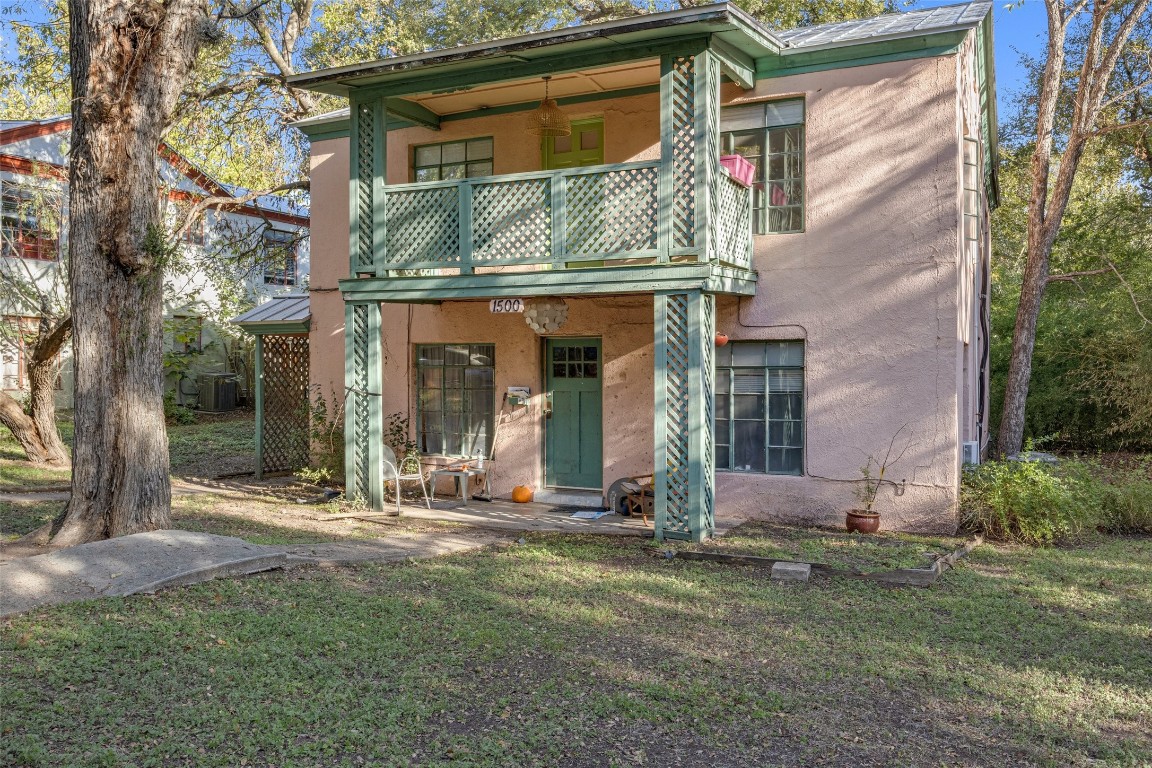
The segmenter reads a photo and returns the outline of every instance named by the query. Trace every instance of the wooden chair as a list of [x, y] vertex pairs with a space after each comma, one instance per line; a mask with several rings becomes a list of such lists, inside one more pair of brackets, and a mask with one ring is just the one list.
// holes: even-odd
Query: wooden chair
[[654, 501], [653, 476], [641, 476], [631, 478], [621, 486], [623, 493], [621, 504], [631, 517], [640, 516], [645, 527], [651, 527], [648, 521], [648, 516], [654, 514]]

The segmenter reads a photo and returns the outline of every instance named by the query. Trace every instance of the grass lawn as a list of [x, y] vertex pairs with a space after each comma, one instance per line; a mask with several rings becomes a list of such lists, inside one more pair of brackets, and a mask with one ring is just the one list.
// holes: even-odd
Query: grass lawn
[[[179, 477], [213, 478], [221, 474], [251, 471], [255, 465], [254, 417], [251, 411], [236, 411], [228, 414], [199, 415], [197, 423], [186, 425], [174, 425], [167, 427], [172, 475]], [[35, 489], [66, 485], [70, 483], [70, 470], [40, 467], [26, 461], [24, 453], [8, 429], [0, 429], [0, 491], [24, 488]], [[62, 416], [58, 421], [63, 439], [71, 446], [73, 431], [70, 416]]]
[[[762, 569], [664, 559], [653, 545], [637, 539], [531, 535], [526, 544], [410, 564], [270, 573], [125, 599], [108, 599], [48, 609], [4, 622], [0, 646], [0, 764], [86, 766], [413, 766], [812, 766], [1147, 766], [1152, 754], [1152, 538], [1094, 538], [1075, 548], [1030, 549], [984, 545], [931, 589], [894, 589], [866, 583], [819, 579], [805, 585], [771, 583]], [[749, 546], [829, 550], [840, 545], [749, 528], [735, 532]]]

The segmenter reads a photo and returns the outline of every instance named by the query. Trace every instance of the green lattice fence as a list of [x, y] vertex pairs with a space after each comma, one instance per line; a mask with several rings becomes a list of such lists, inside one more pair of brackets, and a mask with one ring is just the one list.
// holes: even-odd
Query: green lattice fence
[[309, 366], [309, 346], [307, 335], [265, 335], [262, 342], [263, 366], [263, 445], [262, 472], [270, 472], [295, 470], [307, 465], [309, 449], [309, 419], [308, 404]]
[[753, 246], [752, 227], [751, 189], [722, 174], [719, 178], [718, 191], [718, 213], [717, 228], [719, 259], [722, 263], [750, 269], [752, 265], [752, 250]]

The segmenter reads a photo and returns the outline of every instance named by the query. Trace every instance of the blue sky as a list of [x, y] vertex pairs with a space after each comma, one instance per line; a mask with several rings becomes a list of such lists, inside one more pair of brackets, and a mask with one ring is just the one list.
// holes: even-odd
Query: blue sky
[[[1042, 0], [1024, 0], [1019, 4], [997, 1], [993, 10], [994, 28], [993, 32], [996, 76], [998, 111], [1002, 119], [1009, 114], [1008, 104], [1019, 91], [1028, 85], [1023, 79], [1025, 74], [1020, 64], [1019, 51], [1037, 56], [1043, 52], [1046, 41], [1046, 13]], [[912, 7], [925, 8], [955, 4], [955, 0], [915, 0]]]

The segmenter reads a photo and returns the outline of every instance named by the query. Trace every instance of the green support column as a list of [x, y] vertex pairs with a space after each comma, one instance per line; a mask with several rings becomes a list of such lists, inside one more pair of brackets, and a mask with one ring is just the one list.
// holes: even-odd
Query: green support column
[[263, 480], [264, 458], [264, 397], [263, 334], [255, 334], [254, 394], [256, 457], [256, 466], [255, 475], [257, 480]]
[[350, 106], [353, 117], [350, 121], [350, 274], [354, 276], [360, 273], [383, 274], [386, 258], [385, 249], [386, 199], [384, 190], [386, 174], [386, 116], [383, 99], [379, 97], [361, 101], [352, 95]]
[[714, 297], [699, 291], [684, 292], [656, 292], [655, 297], [655, 484], [655, 537], [699, 541], [714, 534], [714, 400], [713, 396], [715, 315]]
[[660, 226], [658, 241], [662, 260], [666, 252], [669, 257], [692, 255], [703, 262], [713, 256], [714, 242], [712, 223], [716, 218], [714, 189], [719, 166], [719, 104], [720, 64], [716, 56], [706, 49], [706, 42], [688, 45], [682, 52], [661, 55], [661, 135]]
[[346, 343], [346, 365], [345, 376], [347, 397], [345, 408], [346, 498], [364, 501], [375, 511], [385, 512], [381, 451], [383, 435], [381, 307], [377, 302], [367, 303], [346, 303], [345, 339]]

